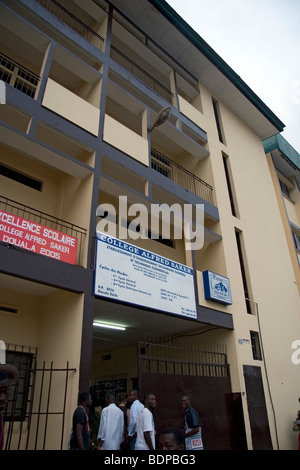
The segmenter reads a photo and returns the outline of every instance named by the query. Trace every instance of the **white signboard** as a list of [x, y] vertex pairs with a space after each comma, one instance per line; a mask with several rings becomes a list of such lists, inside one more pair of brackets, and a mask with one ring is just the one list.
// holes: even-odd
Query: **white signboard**
[[131, 303], [191, 318], [197, 318], [194, 287], [193, 270], [189, 267], [105, 234], [97, 232], [97, 248], [94, 293], [96, 295]]

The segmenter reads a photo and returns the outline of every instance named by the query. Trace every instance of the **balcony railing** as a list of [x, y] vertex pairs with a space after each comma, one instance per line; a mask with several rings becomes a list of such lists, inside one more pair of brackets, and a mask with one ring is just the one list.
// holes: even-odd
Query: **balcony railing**
[[17, 202], [2, 196], [0, 196], [0, 210], [2, 210], [9, 213], [52, 229], [56, 230], [70, 236], [77, 238], [77, 243], [76, 264], [81, 265], [83, 264], [82, 259], [84, 241], [87, 233], [86, 229], [80, 227], [76, 225], [52, 216], [48, 214]]
[[112, 59], [127, 70], [133, 75], [150, 88], [169, 102], [172, 103], [173, 93], [165, 85], [161, 83], [149, 74], [119, 50], [112, 45], [110, 54]]
[[36, 0], [36, 1], [55, 16], [73, 30], [87, 40], [92, 44], [99, 49], [102, 49], [104, 43], [104, 39], [97, 33], [87, 25], [75, 16], [68, 10], [58, 2], [55, 0]]
[[192, 192], [206, 201], [213, 204], [213, 188], [209, 184], [202, 180], [192, 173], [179, 165], [162, 154], [155, 149], [151, 149], [151, 165], [153, 169], [161, 174], [166, 177], [179, 184], [188, 190]]
[[0, 79], [8, 84], [33, 98], [34, 98], [37, 86], [39, 82], [40, 77], [18, 63], [12, 59], [1, 53], [0, 54]]

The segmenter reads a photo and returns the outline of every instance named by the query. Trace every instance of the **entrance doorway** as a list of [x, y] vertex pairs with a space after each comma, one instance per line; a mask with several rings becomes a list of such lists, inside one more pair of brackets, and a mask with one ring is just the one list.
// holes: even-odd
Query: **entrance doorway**
[[243, 366], [247, 397], [248, 409], [250, 421], [253, 450], [273, 450], [270, 432], [263, 385], [262, 379], [261, 368], [256, 366]]
[[224, 347], [216, 344], [204, 349], [198, 349], [180, 345], [176, 339], [166, 339], [159, 342], [139, 342], [138, 359], [139, 363], [138, 376], [140, 396], [147, 393], [153, 393], [156, 397], [157, 405], [154, 416], [157, 436], [167, 427], [175, 427], [183, 429], [183, 410], [180, 403], [183, 395], [190, 395], [192, 406], [197, 409], [202, 421], [202, 434], [205, 449], [212, 450], [247, 449], [244, 423], [242, 417], [241, 403], [236, 394], [232, 394], [230, 378], [230, 372]]
[[203, 422], [203, 439], [206, 449], [247, 449], [241, 397], [240, 393], [232, 393], [230, 373], [225, 346], [216, 343], [210, 346], [204, 345], [202, 333], [206, 332], [207, 325], [182, 318], [127, 305], [97, 299], [94, 320], [125, 326], [125, 331], [93, 329], [93, 367], [92, 382], [97, 389], [97, 401], [104, 397], [104, 388], [111, 387], [118, 399], [120, 380], [124, 378], [122, 374], [126, 374], [126, 390], [138, 389], [140, 400], [147, 393], [155, 393], [157, 400], [157, 409], [155, 413], [155, 419], [157, 435], [165, 428], [171, 426], [183, 428], [183, 412], [180, 402], [184, 394], [191, 394], [192, 404], [198, 410]]

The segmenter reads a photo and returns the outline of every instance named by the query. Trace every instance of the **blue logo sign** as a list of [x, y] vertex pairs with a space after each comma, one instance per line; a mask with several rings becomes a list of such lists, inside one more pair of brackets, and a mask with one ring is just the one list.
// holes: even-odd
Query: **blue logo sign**
[[222, 276], [210, 271], [203, 272], [203, 277], [205, 297], [206, 300], [210, 300], [229, 305], [232, 304], [231, 292], [230, 287], [230, 282], [228, 278]]

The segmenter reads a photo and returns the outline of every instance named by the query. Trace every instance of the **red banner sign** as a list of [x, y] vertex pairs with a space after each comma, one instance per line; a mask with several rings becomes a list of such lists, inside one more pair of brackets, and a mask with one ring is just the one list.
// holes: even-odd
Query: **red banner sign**
[[36, 223], [6, 212], [0, 211], [0, 241], [2, 241], [39, 254], [72, 264], [76, 263], [77, 238], [65, 234]]

